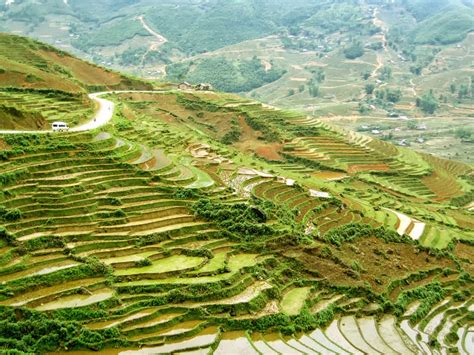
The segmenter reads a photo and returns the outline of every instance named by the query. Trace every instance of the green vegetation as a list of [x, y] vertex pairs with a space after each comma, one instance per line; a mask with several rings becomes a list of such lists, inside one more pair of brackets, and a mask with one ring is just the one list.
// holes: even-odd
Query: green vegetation
[[228, 60], [223, 57], [217, 57], [202, 60], [197, 63], [189, 63], [189, 65], [181, 63], [175, 65], [171, 65], [168, 70], [168, 78], [177, 81], [188, 81], [192, 83], [210, 83], [215, 88], [222, 91], [233, 92], [242, 92], [249, 91], [276, 80], [280, 78], [285, 71], [274, 68], [266, 71], [261, 61], [254, 56], [251, 60], [237, 61], [232, 61]]
[[344, 49], [344, 54], [347, 59], [355, 59], [362, 56], [364, 53], [364, 49], [361, 43], [359, 42], [354, 42], [349, 46], [345, 48]]
[[438, 14], [420, 23], [413, 32], [414, 42], [420, 44], [440, 44], [444, 45], [458, 42], [464, 39], [468, 33], [474, 30], [474, 10], [466, 7], [458, 8]]
[[417, 98], [416, 102], [416, 106], [418, 107], [424, 112], [428, 114], [433, 114], [436, 110], [438, 107], [438, 102], [436, 98], [433, 94], [434, 93], [430, 91], [429, 93], [424, 94], [421, 98]]
[[113, 342], [119, 343], [120, 333], [115, 329], [111, 329], [99, 332], [86, 329], [78, 322], [72, 321], [51, 319], [44, 313], [26, 309], [17, 310], [10, 307], [0, 306], [0, 329], [1, 331], [0, 344], [1, 349], [14, 349], [18, 352], [29, 353], [29, 352], [42, 353], [58, 350], [58, 343], [62, 344], [62, 349], [71, 349], [87, 347], [90, 349], [98, 350], [103, 349], [104, 345]]
[[[472, 200], [472, 165], [443, 159], [353, 132], [342, 130], [305, 112], [279, 110], [239, 96], [204, 90], [178, 90], [172, 84], [155, 84], [163, 90], [152, 92], [118, 92], [102, 97], [115, 102], [116, 111], [111, 123], [92, 131], [51, 134], [0, 135], [0, 217], [0, 346], [5, 353], [40, 353], [101, 350], [122, 351], [137, 349], [159, 353], [184, 353], [197, 350], [228, 353], [237, 348], [244, 353], [273, 351], [278, 352], [323, 352], [321, 345], [332, 353], [354, 352], [409, 353], [418, 346], [446, 353], [465, 352], [471, 322], [473, 223], [467, 206]], [[219, 13], [226, 20], [227, 10], [255, 19], [255, 13], [262, 13], [256, 23], [248, 22], [249, 32], [215, 38], [213, 43], [229, 43], [243, 36], [275, 35], [228, 49], [248, 53], [237, 60], [213, 53], [188, 60], [182, 55], [196, 50], [181, 22], [172, 23], [175, 3], [149, 5], [145, 19], [155, 30], [167, 23], [179, 39], [167, 38], [170, 57], [184, 59], [183, 67], [170, 67], [181, 81], [194, 74], [201, 62], [224, 64], [214, 69], [230, 90], [243, 90], [255, 84], [255, 97], [284, 97], [289, 106], [304, 101], [316, 115], [355, 116], [360, 106], [371, 124], [360, 129], [366, 132], [395, 128], [432, 139], [411, 113], [415, 95], [437, 101], [436, 114], [442, 115], [451, 107], [464, 113], [471, 90], [467, 77], [445, 79], [445, 85], [431, 91], [427, 81], [453, 72], [438, 69], [416, 52], [417, 59], [406, 56], [404, 44], [390, 38], [390, 67], [381, 33], [400, 17], [408, 17], [398, 3], [391, 4], [398, 10], [387, 14], [388, 5], [311, 1], [256, 3], [215, 1], [179, 6], [184, 20], [193, 17], [204, 32], [201, 20]], [[17, 60], [8, 57], [0, 81], [4, 87], [2, 101], [11, 116], [30, 119], [50, 108], [67, 119], [75, 110], [62, 109], [77, 102], [79, 108], [87, 107], [86, 91], [122, 88], [145, 88], [149, 85], [85, 63], [32, 41], [17, 45], [8, 40], [15, 55], [26, 54]], [[123, 16], [98, 24], [103, 11], [115, 16], [115, 5], [104, 2], [87, 7], [72, 1], [70, 9], [82, 9], [82, 20], [98, 28], [120, 22], [138, 31], [127, 2], [120, 2]], [[338, 43], [363, 43], [363, 59], [346, 61]], [[123, 43], [137, 43], [137, 51], [121, 57], [145, 62], [141, 36], [127, 37]], [[447, 133], [457, 141], [470, 139], [468, 130], [452, 126]], [[262, 77], [277, 70], [284, 84], [263, 84]], [[454, 46], [428, 51], [426, 57], [465, 50]], [[298, 49], [290, 52], [281, 47], [280, 36], [286, 36]], [[418, 77], [409, 74], [409, 66], [423, 64]], [[13, 67], [26, 71], [8, 82]], [[74, 32], [81, 32], [80, 24], [68, 17]], [[161, 24], [149, 18], [167, 16]], [[22, 1], [17, 9], [30, 13]], [[166, 61], [153, 53], [150, 60]], [[211, 73], [210, 63], [200, 74]], [[412, 117], [403, 125], [401, 115]], [[228, 28], [243, 26], [231, 21]], [[310, 42], [315, 52], [306, 53]], [[374, 25], [385, 20], [383, 29]]]

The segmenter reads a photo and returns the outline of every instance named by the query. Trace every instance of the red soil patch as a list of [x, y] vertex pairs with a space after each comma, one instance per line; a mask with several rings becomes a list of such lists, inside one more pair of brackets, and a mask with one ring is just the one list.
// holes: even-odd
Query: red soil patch
[[54, 52], [42, 51], [39, 53], [44, 57], [56, 63], [59, 63], [67, 67], [73, 74], [76, 78], [88, 85], [115, 85], [120, 83], [122, 78], [119, 74], [113, 72], [109, 72], [99, 67], [69, 56], [60, 56]]
[[255, 147], [255, 152], [258, 156], [268, 160], [278, 160], [280, 161], [284, 159], [281, 156], [278, 152], [282, 148], [282, 144], [274, 143], [276, 144], [263, 145], [256, 148]]
[[472, 246], [468, 244], [462, 243], [458, 243], [455, 248], [454, 251], [454, 255], [461, 259], [463, 263], [463, 267], [472, 275], [474, 272], [474, 265], [471, 260], [474, 260], [474, 246]]
[[317, 172], [312, 174], [312, 175], [318, 178], [325, 180], [335, 180], [342, 179], [348, 176], [347, 175], [347, 174], [339, 172], [329, 171], [321, 171]]
[[367, 164], [358, 164], [356, 165], [350, 165], [347, 171], [350, 173], [354, 173], [366, 171], [387, 171], [391, 168], [388, 165], [384, 164], [371, 164], [373, 165]]
[[[296, 259], [304, 264], [306, 269], [317, 273], [332, 285], [341, 286], [350, 286], [363, 285], [366, 281], [370, 284], [373, 290], [381, 294], [392, 281], [403, 278], [423, 270], [431, 270], [435, 268], [456, 268], [455, 262], [446, 257], [434, 257], [410, 244], [394, 243], [386, 243], [382, 240], [374, 237], [358, 239], [355, 243], [345, 243], [339, 248], [330, 246], [332, 256], [327, 254], [322, 247], [308, 248], [304, 249], [282, 246], [284, 255]], [[359, 275], [353, 271], [352, 267], [354, 260], [363, 268]], [[413, 287], [410, 285], [404, 285], [405, 290]]]
[[456, 180], [449, 176], [445, 175], [440, 175], [435, 171], [430, 175], [422, 178], [422, 183], [426, 186], [432, 191], [440, 198], [435, 200], [444, 200], [459, 196], [463, 194], [462, 187], [458, 184]]

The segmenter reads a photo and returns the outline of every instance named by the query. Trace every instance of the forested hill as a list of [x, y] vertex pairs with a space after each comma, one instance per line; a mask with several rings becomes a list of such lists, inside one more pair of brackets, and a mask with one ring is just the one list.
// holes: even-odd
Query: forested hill
[[353, 36], [359, 37], [365, 31], [359, 31], [366, 25], [371, 8], [393, 8], [404, 15], [404, 38], [422, 44], [445, 44], [461, 41], [469, 31], [473, 30], [473, 6], [471, 0], [395, 0], [369, 0], [362, 2], [351, 0], [304, 0], [288, 1], [284, 0], [242, 1], [215, 0], [207, 1], [170, 0], [157, 2], [148, 0], [95, 1], [87, 0], [44, 0], [40, 2], [29, 0], [17, 0], [0, 3], [0, 29], [21, 33], [45, 40], [61, 47], [70, 48], [85, 56], [89, 55], [97, 60], [128, 66], [140, 65], [149, 42], [154, 36], [143, 27], [136, 17], [144, 15], [149, 26], [166, 38], [167, 42], [159, 53], [147, 53], [146, 61], [168, 63], [180, 58], [217, 50], [226, 46], [274, 34], [295, 34], [301, 29], [316, 37], [321, 34], [327, 35], [339, 31], [350, 31]]

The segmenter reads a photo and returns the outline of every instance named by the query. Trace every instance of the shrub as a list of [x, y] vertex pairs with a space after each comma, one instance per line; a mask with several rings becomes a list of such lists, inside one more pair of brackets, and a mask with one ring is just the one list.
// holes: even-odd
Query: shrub
[[197, 189], [192, 189], [180, 188], [174, 192], [173, 197], [179, 199], [192, 199], [199, 198], [201, 195], [200, 191]]
[[346, 242], [350, 242], [360, 238], [369, 237], [373, 236], [382, 239], [386, 242], [403, 243], [415, 243], [411, 238], [407, 238], [399, 235], [394, 231], [383, 228], [385, 227], [374, 228], [368, 224], [354, 223], [350, 223], [342, 226], [333, 228], [326, 233], [324, 237], [325, 240], [335, 245], [339, 246]]
[[16, 240], [13, 235], [8, 232], [5, 228], [1, 227], [0, 228], [0, 239], [1, 239], [5, 240], [8, 244], [12, 245]]
[[126, 213], [121, 209], [119, 209], [111, 213], [111, 216], [117, 218], [126, 217]]
[[145, 258], [135, 262], [135, 265], [138, 267], [144, 267], [152, 265], [152, 261], [148, 258]]
[[375, 84], [371, 83], [369, 83], [365, 85], [365, 90], [368, 95], [372, 95], [374, 91], [375, 87]]
[[15, 354], [18, 353], [31, 353], [64, 352], [65, 349], [82, 348], [86, 347], [91, 349], [100, 350], [108, 341], [117, 341], [120, 335], [117, 329], [110, 329], [106, 331], [93, 331], [85, 329], [80, 323], [67, 319], [63, 320], [51, 319], [46, 314], [25, 308], [17, 309], [12, 307], [0, 306], [0, 336], [0, 348], [7, 349], [7, 353]]
[[253, 238], [258, 238], [263, 236], [272, 234], [273, 230], [265, 224], [267, 217], [265, 213], [260, 208], [242, 203], [233, 204], [229, 205], [221, 203], [214, 202], [208, 199], [200, 199], [192, 207], [193, 212], [200, 217], [218, 224], [219, 225], [235, 235], [239, 240], [249, 241]]
[[348, 47], [347, 47], [343, 50], [344, 54], [347, 59], [355, 59], [362, 56], [364, 53], [364, 49], [361, 43], [362, 42], [354, 42]]
[[112, 197], [112, 198], [109, 199], [109, 201], [110, 205], [114, 206], [118, 206], [122, 205], [122, 203], [120, 199]]
[[5, 221], [12, 222], [21, 219], [22, 215], [21, 211], [18, 209], [11, 209], [6, 212], [3, 217]]
[[424, 94], [421, 98], [417, 98], [416, 101], [416, 106], [418, 107], [424, 112], [428, 114], [433, 114], [436, 110], [438, 107], [438, 102], [434, 95], [433, 96], [433, 92], [429, 91], [431, 92]]
[[222, 137], [220, 141], [224, 144], [228, 145], [233, 143], [239, 141], [241, 133], [239, 129], [236, 127], [234, 127]]

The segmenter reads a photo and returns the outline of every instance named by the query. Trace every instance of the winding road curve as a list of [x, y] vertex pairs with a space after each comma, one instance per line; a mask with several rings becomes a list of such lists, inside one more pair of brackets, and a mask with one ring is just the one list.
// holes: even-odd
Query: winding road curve
[[[88, 95], [90, 99], [98, 103], [99, 107], [94, 116], [90, 121], [75, 127], [70, 128], [67, 132], [81, 132], [95, 129], [105, 125], [112, 119], [115, 107], [115, 105], [112, 101], [99, 97], [107, 94], [120, 93], [159, 93], [165, 91], [159, 90], [153, 91], [126, 90], [122, 91], [116, 91], [92, 93]], [[53, 133], [53, 130], [0, 130], [0, 134], [30, 134], [49, 133]]]

